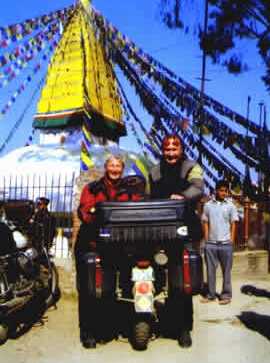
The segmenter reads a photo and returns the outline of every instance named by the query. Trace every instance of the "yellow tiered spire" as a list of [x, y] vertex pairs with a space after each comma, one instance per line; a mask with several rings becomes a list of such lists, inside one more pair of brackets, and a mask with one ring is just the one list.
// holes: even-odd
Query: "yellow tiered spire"
[[78, 1], [82, 3], [82, 5], [86, 8], [84, 9], [89, 9], [90, 4], [90, 0], [80, 0]]
[[39, 128], [62, 128], [68, 126], [80, 126], [83, 118], [86, 114], [90, 118], [99, 130], [107, 129], [108, 133], [112, 132], [116, 138], [125, 134], [125, 127], [122, 120], [122, 112], [119, 94], [114, 76], [112, 65], [106, 57], [105, 52], [99, 40], [96, 38], [94, 28], [91, 22], [90, 4], [89, 0], [80, 0], [84, 8], [78, 5], [64, 30], [62, 37], [56, 49], [49, 66], [46, 82], [41, 95], [38, 105], [34, 123], [34, 127]]

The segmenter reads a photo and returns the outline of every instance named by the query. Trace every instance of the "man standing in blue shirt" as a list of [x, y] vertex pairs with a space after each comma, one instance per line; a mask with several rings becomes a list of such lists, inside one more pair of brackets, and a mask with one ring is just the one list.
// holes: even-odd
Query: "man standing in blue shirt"
[[206, 203], [204, 206], [202, 217], [205, 242], [205, 257], [207, 270], [208, 290], [208, 296], [201, 302], [206, 302], [215, 301], [216, 297], [216, 270], [220, 262], [223, 275], [223, 285], [219, 303], [223, 305], [230, 303], [232, 295], [231, 273], [233, 257], [233, 245], [235, 241], [236, 223], [234, 222], [238, 221], [238, 216], [236, 207], [228, 198], [229, 187], [227, 181], [219, 181], [216, 185], [215, 197]]

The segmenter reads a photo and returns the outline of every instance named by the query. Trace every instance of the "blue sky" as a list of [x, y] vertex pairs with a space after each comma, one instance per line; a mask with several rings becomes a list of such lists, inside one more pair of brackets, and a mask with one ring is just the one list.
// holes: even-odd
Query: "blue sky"
[[[161, 23], [158, 12], [158, 0], [135, 0], [131, 1], [115, 0], [94, 0], [93, 4], [104, 16], [139, 46], [163, 63], [184, 79], [200, 89], [200, 83], [199, 79], [201, 71], [201, 52], [197, 46], [196, 37], [184, 34], [180, 31], [169, 30]], [[241, 52], [249, 59], [250, 71], [240, 76], [236, 77], [228, 74], [224, 68], [211, 64], [211, 60], [207, 60], [207, 76], [210, 80], [206, 85], [206, 93], [241, 114], [246, 115], [247, 96], [251, 96], [251, 107], [250, 118], [257, 121], [259, 117], [259, 110], [258, 103], [263, 100], [267, 106], [269, 102], [269, 96], [260, 78], [263, 72], [263, 66], [254, 46], [247, 42], [241, 45]], [[1, 8], [0, 19], [0, 26], [4, 26], [47, 13], [71, 5], [75, 1], [67, 0], [40, 1], [30, 0], [14, 0], [9, 2], [5, 1]], [[28, 89], [17, 103], [16, 108], [2, 120], [0, 120], [0, 146], [21, 113], [25, 104], [33, 91], [34, 85]], [[34, 108], [33, 107], [14, 137], [5, 151], [24, 145], [31, 132], [32, 115]], [[138, 100], [136, 100], [132, 90], [127, 87], [127, 92], [133, 101], [138, 114], [145, 122], [149, 126], [152, 119], [144, 113]], [[192, 21], [196, 17], [202, 20], [203, 8], [197, 5], [202, 1], [198, 0], [194, 6], [187, 11], [186, 16]], [[6, 97], [12, 93], [12, 88], [4, 94], [2, 89], [0, 95], [0, 108], [4, 105]], [[129, 137], [122, 141], [123, 146], [131, 146], [134, 150], [138, 146]]]

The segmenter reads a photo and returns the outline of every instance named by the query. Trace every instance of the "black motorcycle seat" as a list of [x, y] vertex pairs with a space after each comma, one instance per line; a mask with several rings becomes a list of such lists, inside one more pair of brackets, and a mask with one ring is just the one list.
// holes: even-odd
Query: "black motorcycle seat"
[[13, 238], [13, 236], [12, 232], [8, 226], [5, 223], [1, 222], [0, 223], [0, 256], [10, 254], [16, 251], [16, 244]]

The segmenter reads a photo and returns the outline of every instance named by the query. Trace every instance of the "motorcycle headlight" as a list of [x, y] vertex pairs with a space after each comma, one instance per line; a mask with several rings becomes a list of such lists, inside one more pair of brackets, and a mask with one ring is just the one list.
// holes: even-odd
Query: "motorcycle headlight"
[[159, 265], [162, 266], [166, 265], [168, 261], [168, 257], [163, 250], [161, 250], [155, 254], [154, 257], [155, 262]]
[[177, 235], [182, 236], [184, 237], [188, 235], [188, 227], [184, 225], [184, 226], [179, 227], [176, 232], [177, 232]]
[[18, 249], [22, 249], [26, 247], [28, 243], [27, 238], [19, 231], [15, 230], [13, 233], [13, 237], [16, 244], [16, 246]]

